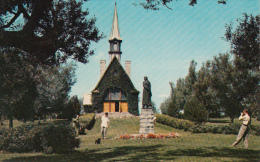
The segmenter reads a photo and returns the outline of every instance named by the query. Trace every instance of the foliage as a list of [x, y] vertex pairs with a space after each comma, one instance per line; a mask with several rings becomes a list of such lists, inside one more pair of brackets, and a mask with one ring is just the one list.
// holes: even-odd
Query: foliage
[[44, 126], [30, 125], [23, 125], [13, 129], [5, 129], [0, 137], [0, 150], [11, 152], [30, 152], [32, 151], [48, 153], [64, 153], [70, 151], [79, 146], [79, 141], [76, 137], [71, 126], [67, 125], [58, 125], [56, 126], [52, 124], [48, 124]]
[[171, 101], [171, 98], [169, 97], [163, 101], [160, 106], [160, 109], [162, 114], [167, 115], [168, 113], [168, 108]]
[[34, 106], [35, 106], [37, 114], [42, 115], [42, 114], [46, 114], [48, 112], [54, 112], [58, 113], [62, 111], [65, 107], [64, 103], [67, 102], [69, 94], [70, 91], [72, 86], [74, 85], [76, 81], [75, 76], [75, 65], [73, 64], [68, 64], [66, 65], [49, 67], [47, 66], [38, 66], [36, 70], [36, 75], [35, 79], [37, 82], [37, 90], [39, 94], [37, 98]]
[[59, 116], [57, 117], [60, 119], [66, 119], [71, 120], [75, 115], [79, 115], [81, 107], [80, 101], [79, 101], [77, 96], [72, 96], [67, 103], [64, 104], [64, 108], [59, 112], [61, 112]]
[[83, 127], [89, 130], [90, 130], [94, 127], [96, 119], [95, 118], [95, 114], [93, 113], [86, 113], [88, 114], [81, 115], [79, 119], [80, 125], [81, 123]]
[[207, 118], [207, 111], [204, 105], [199, 101], [197, 97], [191, 97], [186, 103], [184, 107], [184, 116], [185, 118], [190, 120], [196, 123], [196, 124], [200, 124], [206, 122]]
[[190, 130], [188, 129], [191, 128], [194, 124], [195, 123], [188, 120], [174, 118], [167, 115], [160, 114], [156, 114], [156, 122], [166, 125], [167, 125], [174, 128], [179, 129], [186, 131]]
[[[155, 10], [159, 10], [161, 6], [163, 6], [169, 9], [172, 9], [168, 6], [173, 0], [142, 0], [145, 2], [140, 2], [140, 5], [144, 7], [144, 9]], [[189, 5], [191, 6], [195, 6], [197, 4], [197, 0], [189, 0]], [[219, 4], [226, 4], [226, 0], [217, 0], [215, 1]], [[176, 1], [178, 0], [175, 0]]]
[[211, 63], [208, 61], [204, 64], [198, 72], [197, 75], [197, 80], [194, 84], [193, 86], [195, 95], [198, 99], [205, 107], [207, 110], [207, 118], [209, 118], [210, 113], [217, 113], [215, 112], [219, 111], [219, 104], [216, 95], [216, 90], [212, 88], [211, 83], [212, 80], [210, 79], [212, 78], [211, 71]]
[[[241, 124], [239, 123], [231, 123], [228, 125], [197, 125], [190, 128], [189, 131], [191, 131], [193, 133], [206, 133], [223, 134], [238, 134], [239, 130], [241, 126]], [[258, 135], [259, 137], [260, 133], [260, 126], [251, 125], [249, 129], [250, 129], [250, 134]]]
[[[214, 57], [214, 60], [212, 62], [212, 80], [211, 85], [216, 91], [216, 95], [219, 101], [220, 106], [222, 106], [225, 110], [226, 114], [230, 117], [232, 122], [235, 117], [248, 105], [245, 103], [250, 95], [254, 95], [256, 88], [260, 78], [258, 74], [251, 71], [245, 67], [241, 70], [230, 60], [230, 56], [227, 54], [221, 54], [217, 57]], [[245, 62], [237, 57], [236, 57], [235, 61], [242, 63]]]
[[12, 49], [6, 48], [2, 48], [0, 58], [0, 72], [1, 76], [0, 85], [0, 115], [4, 115], [9, 117], [10, 120], [13, 116], [20, 120], [28, 120], [34, 116], [33, 106], [36, 98], [38, 94], [36, 87], [36, 82], [34, 79], [33, 71], [33, 67], [29, 64], [28, 64], [26, 60], [21, 57], [19, 51]]
[[260, 46], [258, 38], [259, 36], [259, 26], [256, 21], [259, 21], [259, 17], [254, 17], [251, 15], [247, 15], [245, 12], [243, 20], [241, 18], [237, 20], [239, 24], [236, 28], [234, 32], [233, 30], [232, 23], [230, 25], [226, 25], [226, 30], [225, 37], [226, 41], [230, 42], [231, 46], [231, 53], [243, 60], [246, 62], [242, 64], [239, 62], [235, 62], [238, 69], [242, 69], [246, 68], [244, 66], [249, 69], [258, 70], [259, 70], [260, 62], [260, 55], [259, 46]]
[[[23, 51], [23, 55], [26, 55], [31, 60], [36, 63], [52, 64], [64, 62], [69, 58], [76, 60], [83, 63], [87, 63], [88, 62], [87, 58], [94, 53], [90, 48], [91, 42], [98, 42], [104, 35], [99, 35], [99, 31], [95, 26], [96, 18], [86, 18], [90, 14], [87, 10], [82, 12], [83, 0], [78, 1], [76, 0], [46, 0], [42, 1], [22, 0], [16, 1], [10, 0], [12, 1], [0, 1], [0, 46], [9, 47], [14, 47]], [[20, 23], [17, 23], [18, 18]]]

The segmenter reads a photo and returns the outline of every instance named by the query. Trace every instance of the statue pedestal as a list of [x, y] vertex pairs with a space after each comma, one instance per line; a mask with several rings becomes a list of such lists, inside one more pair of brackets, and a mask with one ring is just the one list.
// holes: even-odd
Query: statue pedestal
[[149, 133], [154, 133], [154, 115], [151, 107], [150, 107], [146, 109], [142, 108], [141, 111], [141, 113], [139, 117], [140, 117], [140, 125], [139, 134], [145, 134], [145, 135]]

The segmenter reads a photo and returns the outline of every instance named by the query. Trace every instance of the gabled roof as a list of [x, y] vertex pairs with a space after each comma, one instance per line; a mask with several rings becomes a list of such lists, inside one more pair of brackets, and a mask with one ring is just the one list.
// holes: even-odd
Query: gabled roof
[[109, 40], [117, 39], [118, 40], [122, 40], [120, 36], [119, 29], [118, 20], [117, 11], [116, 4], [115, 2], [115, 7], [113, 19], [112, 26], [111, 34]]
[[[99, 88], [102, 83], [103, 82], [107, 79], [105, 78], [110, 78], [109, 82], [112, 79], [116, 80], [114, 83], [117, 82], [117, 84], [115, 85], [113, 84], [114, 87], [116, 87], [120, 88], [120, 86], [125, 86], [127, 85], [122, 85], [122, 82], [126, 81], [129, 84], [127, 84], [132, 90], [138, 92], [138, 93], [140, 92], [136, 90], [130, 78], [116, 57], [114, 57], [108, 66], [106, 70], [103, 74], [96, 86], [92, 92], [96, 92]], [[112, 76], [115, 71], [118, 72], [117, 76]], [[117, 80], [116, 81], [117, 77], [121, 79], [119, 79]], [[106, 88], [108, 88], [107, 86]]]

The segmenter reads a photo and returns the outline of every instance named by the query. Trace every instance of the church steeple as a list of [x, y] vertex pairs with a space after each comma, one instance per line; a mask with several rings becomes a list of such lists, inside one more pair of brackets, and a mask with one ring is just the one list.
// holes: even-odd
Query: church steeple
[[114, 12], [112, 25], [111, 34], [109, 39], [110, 47], [110, 51], [108, 52], [110, 56], [110, 61], [114, 58], [112, 57], [117, 57], [118, 60], [121, 61], [121, 53], [122, 55], [121, 48], [122, 38], [120, 37], [119, 28], [117, 12], [116, 4], [115, 2], [115, 7]]
[[111, 34], [109, 40], [118, 39], [118, 40], [122, 40], [120, 36], [119, 29], [118, 20], [117, 11], [116, 4], [115, 2], [115, 6], [113, 18], [112, 27]]

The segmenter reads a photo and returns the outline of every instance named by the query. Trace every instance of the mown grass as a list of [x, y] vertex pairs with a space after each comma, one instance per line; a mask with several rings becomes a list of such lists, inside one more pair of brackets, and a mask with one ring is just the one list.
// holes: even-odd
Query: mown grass
[[132, 134], [138, 133], [139, 129], [139, 118], [135, 119], [111, 119], [111, 120], [108, 130], [108, 139], [102, 140], [100, 146], [94, 143], [96, 139], [100, 137], [100, 120], [98, 119], [93, 129], [80, 136], [81, 142], [80, 148], [78, 148], [74, 151], [68, 154], [59, 154], [47, 155], [40, 153], [32, 153], [20, 154], [16, 153], [12, 154], [8, 153], [0, 153], [0, 161], [260, 161], [260, 140], [259, 136], [249, 135], [249, 149], [243, 149], [243, 143], [240, 143], [237, 148], [229, 147], [234, 141], [237, 135], [203, 134], [193, 134], [189, 132], [185, 132], [157, 123], [155, 125], [155, 133], [162, 133], [177, 132], [182, 135], [180, 138], [160, 139], [145, 139], [115, 140], [113, 137], [127, 133]]

